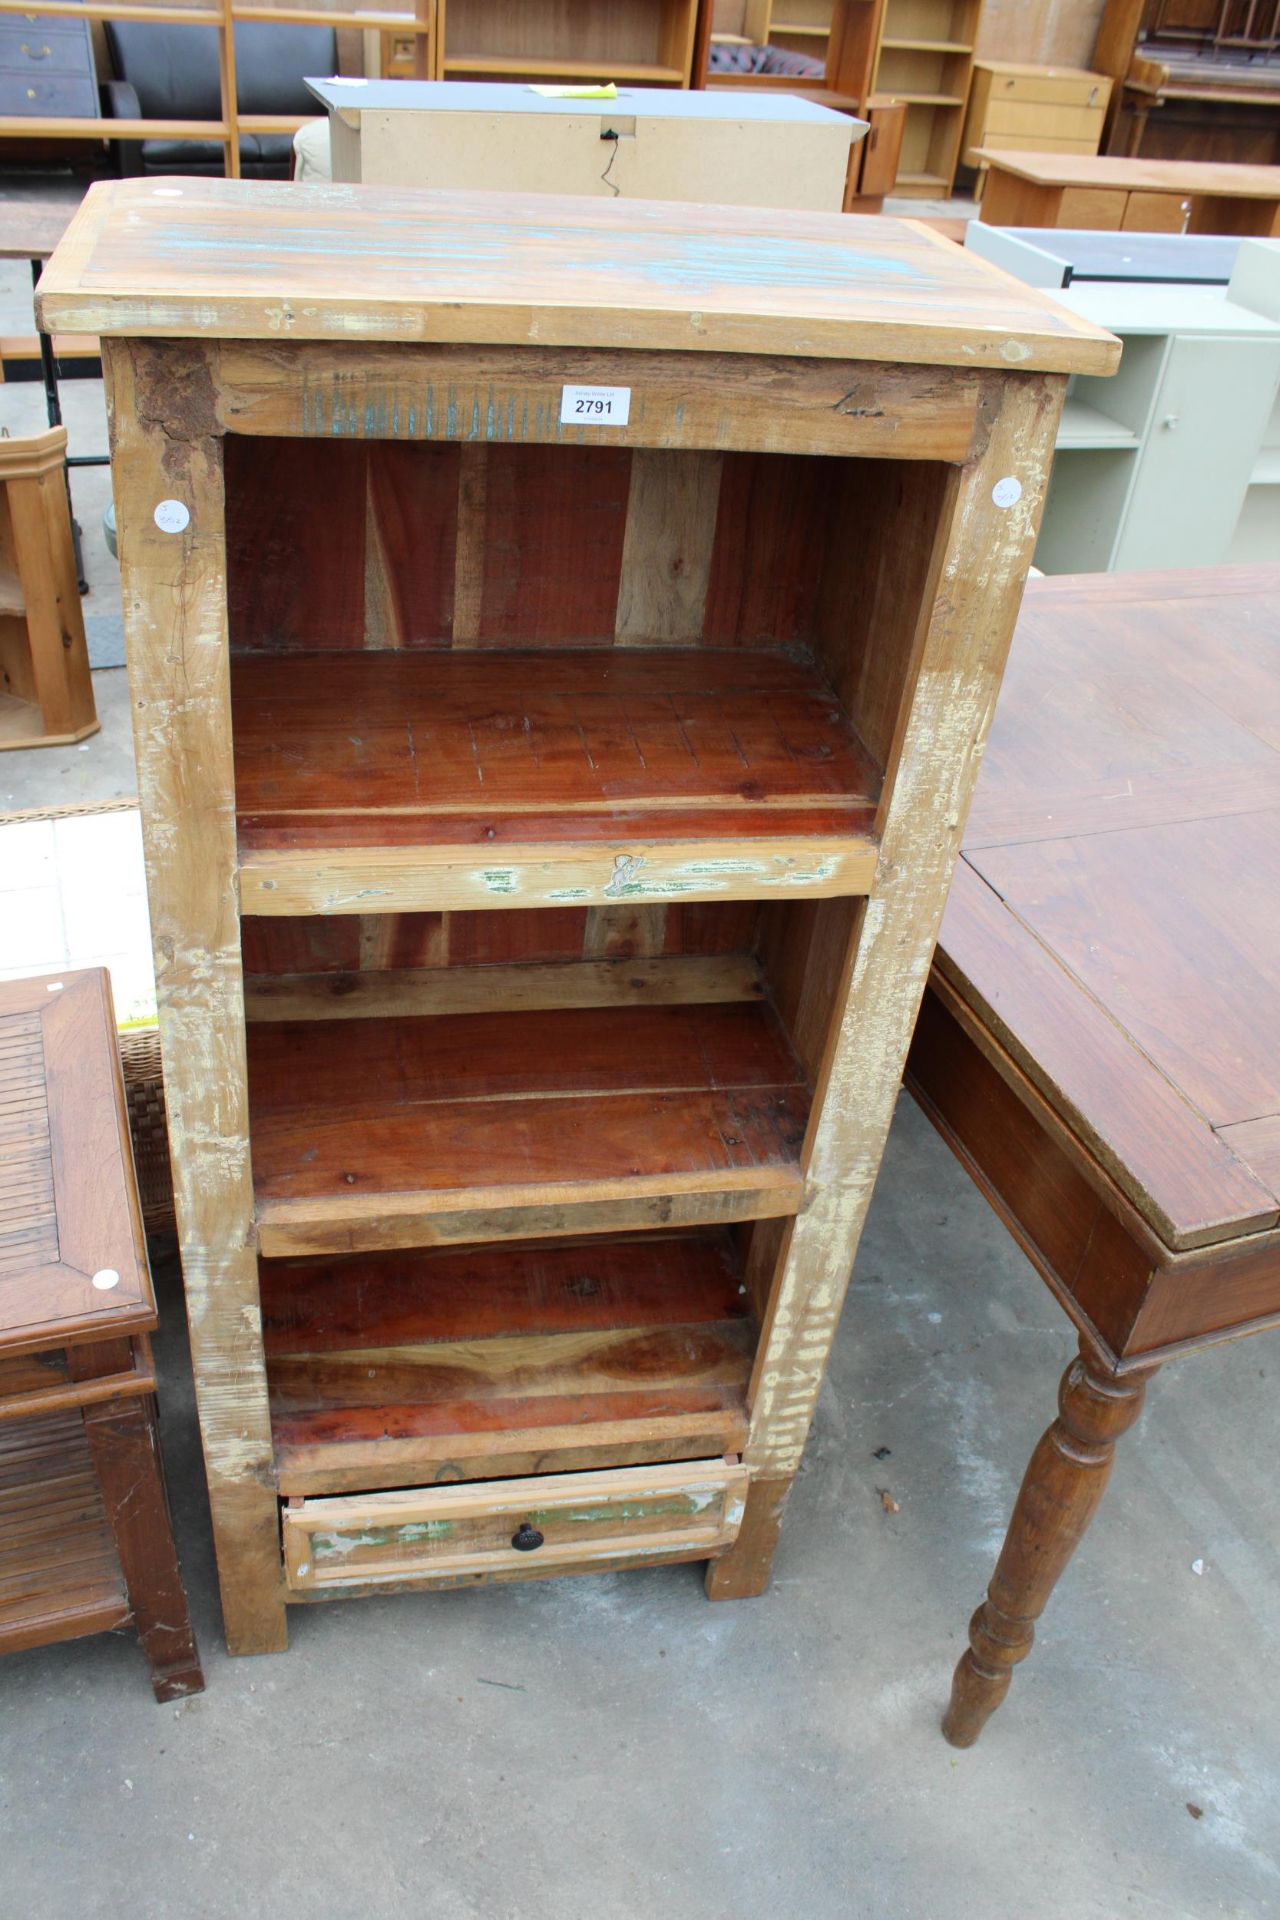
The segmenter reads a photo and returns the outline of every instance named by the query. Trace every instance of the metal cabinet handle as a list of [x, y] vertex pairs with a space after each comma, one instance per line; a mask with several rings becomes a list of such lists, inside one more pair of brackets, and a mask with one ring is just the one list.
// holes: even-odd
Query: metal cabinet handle
[[34, 60], [49, 57], [51, 52], [50, 46], [46, 45], [34, 51], [28, 44], [22, 42], [21, 51], [30, 58]]
[[544, 1544], [544, 1534], [527, 1522], [522, 1522], [512, 1538], [511, 1545], [517, 1552], [532, 1552]]

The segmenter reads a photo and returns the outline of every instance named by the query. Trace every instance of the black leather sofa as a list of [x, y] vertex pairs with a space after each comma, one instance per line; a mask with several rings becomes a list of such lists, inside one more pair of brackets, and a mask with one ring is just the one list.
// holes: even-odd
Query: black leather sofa
[[[103, 25], [116, 78], [102, 84], [103, 115], [118, 119], [219, 120], [221, 109], [217, 31], [213, 28], [107, 20]], [[247, 23], [234, 28], [238, 112], [247, 115], [317, 116], [317, 103], [304, 84], [304, 76], [329, 76], [338, 70], [335, 30], [323, 26]], [[113, 143], [120, 172], [125, 175], [222, 175], [225, 150], [216, 142], [156, 139]], [[240, 140], [241, 171], [245, 177], [283, 179], [289, 177], [292, 143], [290, 134], [243, 134]]]

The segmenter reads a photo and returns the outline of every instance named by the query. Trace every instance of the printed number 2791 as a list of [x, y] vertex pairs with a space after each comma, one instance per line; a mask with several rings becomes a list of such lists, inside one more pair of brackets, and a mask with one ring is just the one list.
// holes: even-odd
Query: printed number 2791
[[631, 389], [627, 387], [595, 387], [565, 386], [562, 390], [560, 423], [574, 425], [603, 424], [620, 427], [629, 424]]

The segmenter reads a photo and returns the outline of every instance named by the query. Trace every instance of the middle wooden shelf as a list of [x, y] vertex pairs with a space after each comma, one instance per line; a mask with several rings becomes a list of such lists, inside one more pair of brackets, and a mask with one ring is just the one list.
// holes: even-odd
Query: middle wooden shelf
[[774, 649], [670, 646], [526, 650], [386, 651], [239, 656], [232, 669], [242, 909], [253, 914], [401, 911], [679, 898], [808, 897], [866, 892], [874, 872], [880, 774], [828, 685], [811, 662]]
[[802, 1201], [801, 1155], [810, 1102], [810, 1084], [773, 1006], [750, 1000], [678, 1005], [568, 1006], [468, 1014], [250, 1022], [248, 1033], [250, 1123], [260, 1251], [265, 1255], [331, 1253], [793, 1215]]

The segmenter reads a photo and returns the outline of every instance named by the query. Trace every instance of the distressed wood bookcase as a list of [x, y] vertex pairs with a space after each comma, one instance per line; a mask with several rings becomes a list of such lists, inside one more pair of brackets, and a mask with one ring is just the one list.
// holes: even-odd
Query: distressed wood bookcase
[[[878, 1164], [1034, 536], [1067, 375], [1111, 368], [1117, 343], [923, 230], [891, 221], [681, 206], [187, 181], [94, 186], [41, 284], [43, 325], [101, 336], [109, 384], [125, 611], [181, 1242], [228, 1641], [241, 1652], [283, 1647], [288, 1600], [703, 1559], [716, 1599], [761, 1591], [804, 1445]], [[574, 412], [582, 386], [611, 411]]]

